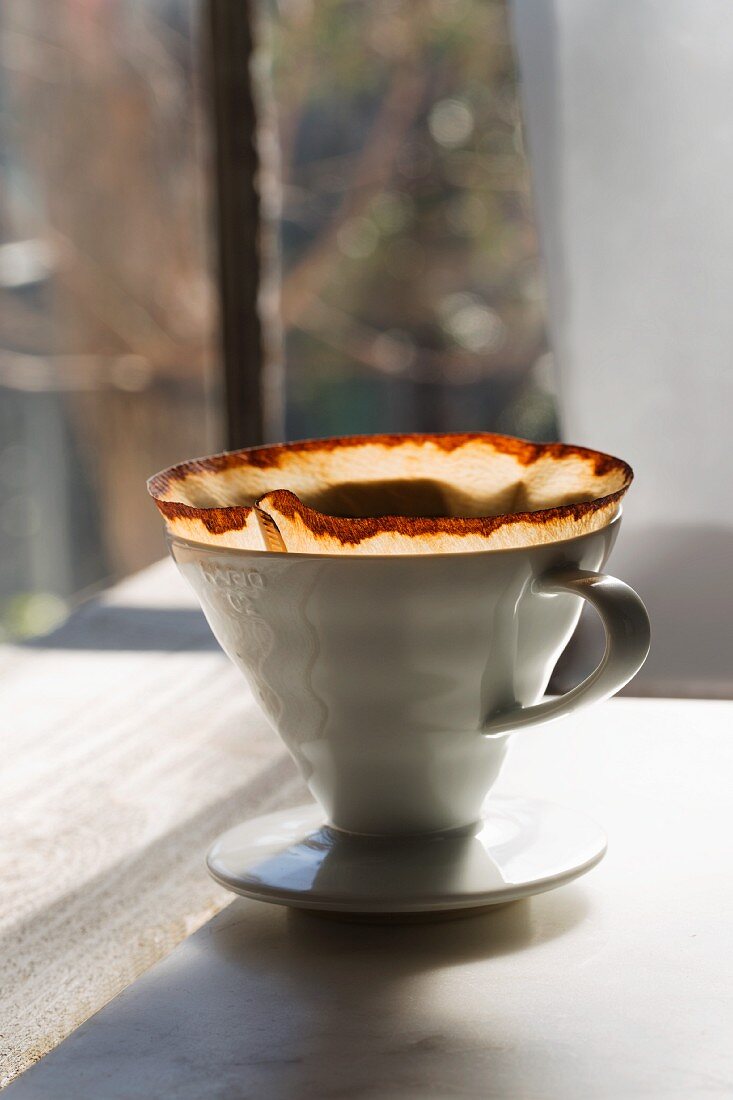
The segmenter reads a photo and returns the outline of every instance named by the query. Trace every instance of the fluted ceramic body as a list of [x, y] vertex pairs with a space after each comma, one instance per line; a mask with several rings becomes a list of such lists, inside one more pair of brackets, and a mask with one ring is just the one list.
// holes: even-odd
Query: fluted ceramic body
[[[172, 554], [197, 593], [214, 634], [230, 658], [242, 670], [332, 824], [348, 831], [376, 834], [413, 833], [452, 829], [474, 822], [504, 760], [509, 732], [542, 696], [555, 663], [577, 623], [582, 601], [577, 594], [550, 588], [544, 580], [558, 568], [596, 571], [606, 560], [618, 528], [618, 520], [602, 530], [571, 541], [522, 549], [464, 554], [380, 557], [341, 557], [221, 550], [172, 539]], [[636, 624], [635, 653], [626, 653], [627, 680], [644, 658], [643, 626]], [[617, 672], [614, 684], [603, 683], [604, 695], [626, 682]], [[537, 713], [537, 721], [556, 715]]]

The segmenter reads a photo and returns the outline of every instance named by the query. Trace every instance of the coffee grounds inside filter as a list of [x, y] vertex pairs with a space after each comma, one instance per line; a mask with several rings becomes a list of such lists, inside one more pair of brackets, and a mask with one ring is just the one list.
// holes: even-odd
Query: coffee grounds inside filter
[[329, 485], [318, 491], [300, 495], [303, 502], [324, 514], [346, 518], [362, 518], [398, 515], [413, 517], [443, 517], [457, 514], [452, 507], [450, 487], [437, 481], [426, 479], [403, 479], [362, 482], [346, 482]]
[[[528, 511], [526, 486], [521, 482], [491, 498], [481, 497], [480, 499], [456, 486], [435, 480], [413, 478], [338, 483], [299, 495], [303, 503], [323, 514], [341, 518], [379, 518], [387, 516], [399, 516], [415, 518], [470, 518], [478, 516], [492, 516]], [[568, 494], [562, 501], [558, 500], [550, 503], [576, 503], [585, 498], [584, 494]]]

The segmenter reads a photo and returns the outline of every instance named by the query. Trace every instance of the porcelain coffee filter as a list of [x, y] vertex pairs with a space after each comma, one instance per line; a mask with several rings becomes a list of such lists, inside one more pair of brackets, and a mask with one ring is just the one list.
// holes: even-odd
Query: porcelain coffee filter
[[623, 460], [593, 450], [556, 443], [535, 443], [487, 433], [416, 434], [343, 437], [253, 448], [196, 459], [173, 466], [149, 479], [148, 488], [171, 534], [191, 541], [228, 548], [347, 555], [433, 554], [515, 548], [555, 542], [601, 529], [613, 519], [634, 474]]

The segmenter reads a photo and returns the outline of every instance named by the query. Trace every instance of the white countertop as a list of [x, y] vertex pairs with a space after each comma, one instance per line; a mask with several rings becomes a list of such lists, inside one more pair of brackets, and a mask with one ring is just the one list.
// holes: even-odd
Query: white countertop
[[[733, 763], [733, 703], [620, 699], [554, 726], [517, 736], [500, 789], [553, 799], [592, 813], [609, 831], [609, 852], [602, 864], [579, 882], [486, 915], [433, 925], [375, 926], [341, 923], [239, 899], [174, 950], [13, 1085], [12, 1100], [116, 1100], [167, 1096], [187, 1100], [355, 1097], [378, 1100], [456, 1097], [568, 1100], [718, 1097], [733, 1095], [732, 917], [730, 776]], [[229, 767], [247, 768], [246, 730], [241, 731], [240, 765], [235, 740], [229, 741]]]

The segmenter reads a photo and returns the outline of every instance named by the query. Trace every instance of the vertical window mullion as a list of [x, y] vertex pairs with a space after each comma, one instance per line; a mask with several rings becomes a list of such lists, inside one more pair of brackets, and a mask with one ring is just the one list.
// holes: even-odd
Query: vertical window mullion
[[252, 84], [251, 63], [253, 48], [253, 12], [250, 0], [206, 0], [208, 60], [206, 65], [213, 134], [215, 233], [224, 382], [226, 445], [231, 448], [257, 444], [264, 438], [263, 387], [264, 358], [262, 325], [258, 308], [261, 267], [260, 244], [260, 202], [257, 188], [258, 158], [256, 139], [256, 107]]

